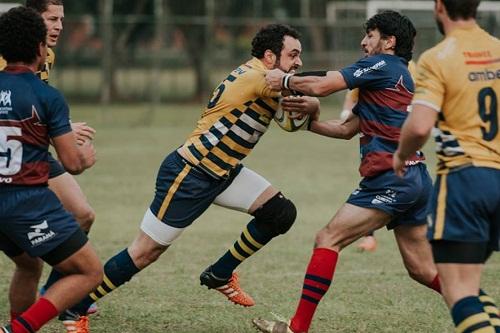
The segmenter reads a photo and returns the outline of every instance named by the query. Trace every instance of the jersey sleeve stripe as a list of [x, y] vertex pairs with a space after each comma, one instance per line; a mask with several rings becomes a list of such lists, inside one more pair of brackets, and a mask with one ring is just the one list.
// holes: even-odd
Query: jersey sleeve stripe
[[436, 111], [436, 112], [440, 112], [441, 110], [441, 108], [430, 102], [423, 100], [416, 99], [418, 100], [412, 100], [412, 105], [421, 105], [426, 106]]

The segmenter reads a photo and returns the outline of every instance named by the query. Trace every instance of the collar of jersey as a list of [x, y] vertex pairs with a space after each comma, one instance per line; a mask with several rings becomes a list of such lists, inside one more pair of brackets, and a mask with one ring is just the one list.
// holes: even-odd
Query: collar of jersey
[[4, 71], [12, 74], [29, 73], [33, 73], [33, 72], [29, 67], [21, 65], [9, 65], [4, 68]]
[[481, 30], [481, 29], [478, 24], [473, 24], [473, 25], [466, 27], [458, 27], [453, 30], [449, 35], [450, 36], [454, 36], [458, 34], [472, 32], [472, 31]]
[[252, 59], [248, 61], [245, 65], [251, 68], [261, 71], [266, 71], [268, 70], [264, 65], [260, 59], [253, 57]]

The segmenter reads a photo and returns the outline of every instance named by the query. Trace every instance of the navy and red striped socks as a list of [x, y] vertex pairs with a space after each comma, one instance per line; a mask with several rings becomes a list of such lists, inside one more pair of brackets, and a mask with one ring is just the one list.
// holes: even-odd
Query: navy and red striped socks
[[299, 333], [308, 332], [310, 325], [316, 309], [320, 301], [328, 290], [332, 281], [339, 253], [333, 250], [325, 248], [315, 248], [306, 271], [302, 293], [296, 312], [291, 320], [290, 327], [294, 332]]
[[47, 299], [42, 297], [26, 311], [21, 315], [16, 317], [11, 323], [12, 333], [30, 333], [38, 331], [42, 326], [57, 316], [58, 311], [54, 305]]

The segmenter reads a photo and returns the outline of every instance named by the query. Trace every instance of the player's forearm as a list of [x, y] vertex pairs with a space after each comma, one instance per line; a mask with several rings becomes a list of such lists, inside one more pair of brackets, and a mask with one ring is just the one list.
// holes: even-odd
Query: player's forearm
[[297, 91], [299, 91], [307, 95], [314, 96], [326, 96], [334, 92], [341, 90], [346, 89], [347, 85], [341, 73], [337, 71], [328, 71], [322, 76], [312, 75], [303, 76], [301, 75], [309, 73], [301, 73], [290, 77], [288, 81], [288, 88]]
[[335, 138], [348, 140], [352, 138], [357, 132], [353, 130], [346, 126], [344, 122], [340, 120], [334, 120], [322, 121], [312, 120], [310, 127], [310, 131], [320, 135]]
[[326, 81], [326, 77], [312, 76], [293, 76], [290, 78], [289, 85], [290, 89], [301, 92], [309, 96], [318, 96], [320, 97], [329, 95], [331, 92], [329, 91], [328, 86], [325, 81]]
[[418, 104], [413, 106], [413, 110], [409, 115], [402, 128], [399, 143], [398, 151], [396, 152], [401, 159], [402, 160], [406, 160], [424, 145], [428, 139], [435, 123], [437, 119], [437, 112], [429, 107]]
[[419, 131], [414, 128], [415, 124], [405, 123], [402, 130], [400, 138], [399, 143], [398, 149], [396, 153], [400, 159], [404, 161], [408, 159], [418, 150], [422, 148], [427, 141], [430, 135], [430, 131], [426, 132]]

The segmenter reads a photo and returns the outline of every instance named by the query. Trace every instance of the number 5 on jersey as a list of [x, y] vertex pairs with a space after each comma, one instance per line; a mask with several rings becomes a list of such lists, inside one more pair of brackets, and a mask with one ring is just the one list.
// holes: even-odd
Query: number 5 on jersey
[[23, 147], [21, 142], [15, 139], [10, 138], [13, 137], [20, 137], [22, 132], [21, 128], [16, 127], [12, 127], [0, 126], [0, 175], [9, 176], [15, 175], [21, 170], [22, 162]]

